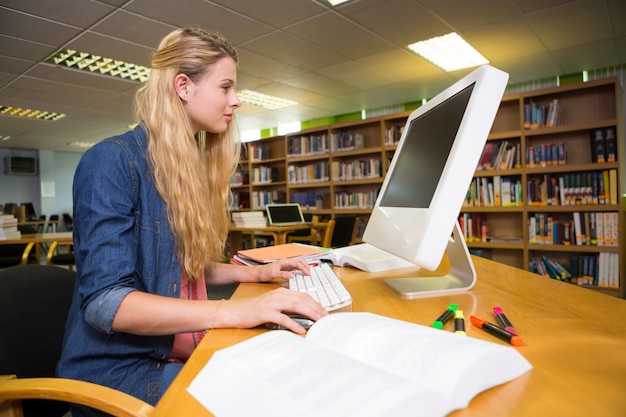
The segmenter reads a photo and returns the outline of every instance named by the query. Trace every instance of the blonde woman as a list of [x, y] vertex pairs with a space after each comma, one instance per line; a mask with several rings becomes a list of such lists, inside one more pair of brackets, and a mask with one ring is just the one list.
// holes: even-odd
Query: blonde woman
[[[196, 28], [174, 30], [162, 40], [152, 59], [150, 78], [136, 95], [136, 107], [141, 123], [132, 131], [102, 141], [84, 154], [75, 174], [73, 193], [74, 205], [74, 242], [78, 280], [67, 324], [62, 357], [58, 367], [59, 376], [91, 381], [113, 387], [155, 404], [202, 337], [206, 329], [227, 327], [248, 328], [272, 321], [301, 334], [305, 330], [284, 313], [294, 312], [317, 320], [327, 313], [309, 296], [281, 288], [250, 300], [207, 301], [207, 285], [241, 282], [260, 282], [289, 278], [293, 269], [309, 272], [306, 263], [299, 261], [283, 261], [260, 267], [244, 267], [221, 263], [228, 231], [229, 180], [239, 158], [239, 146], [234, 137], [234, 112], [241, 105], [235, 91], [237, 55], [232, 46], [218, 35]], [[73, 408], [74, 416], [95, 415], [93, 409]]]

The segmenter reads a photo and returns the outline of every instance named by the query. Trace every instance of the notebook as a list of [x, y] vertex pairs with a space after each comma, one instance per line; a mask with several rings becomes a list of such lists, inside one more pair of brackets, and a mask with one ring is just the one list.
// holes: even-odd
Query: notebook
[[267, 204], [266, 207], [268, 222], [270, 226], [289, 226], [293, 225], [306, 224], [302, 212], [300, 204], [296, 203], [284, 203], [282, 204]]

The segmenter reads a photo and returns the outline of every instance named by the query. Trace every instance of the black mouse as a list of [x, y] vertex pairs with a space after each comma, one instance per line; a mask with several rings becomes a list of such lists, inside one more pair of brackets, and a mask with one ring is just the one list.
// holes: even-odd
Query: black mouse
[[[309, 330], [309, 329], [315, 322], [311, 319], [307, 317], [301, 315], [293, 314], [287, 314], [290, 318], [300, 324], [305, 330]], [[268, 329], [275, 330], [287, 330], [284, 326], [274, 323], [266, 323], [265, 325]]]

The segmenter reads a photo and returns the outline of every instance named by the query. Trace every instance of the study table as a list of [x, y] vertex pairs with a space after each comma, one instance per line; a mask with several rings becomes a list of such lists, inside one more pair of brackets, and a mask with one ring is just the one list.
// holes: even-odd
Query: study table
[[27, 244], [31, 242], [35, 244], [35, 251], [37, 262], [40, 262], [41, 251], [40, 247], [42, 243], [49, 243], [56, 241], [61, 245], [73, 244], [73, 236], [72, 232], [58, 232], [56, 233], [44, 233], [26, 234], [22, 234], [21, 238], [0, 240], [0, 244]]
[[[472, 256], [478, 276], [476, 286], [468, 291], [410, 299], [400, 297], [384, 284], [384, 278], [400, 276], [419, 276], [423, 273], [412, 267], [383, 273], [367, 273], [348, 268], [333, 268], [353, 297], [353, 311], [365, 311], [429, 326], [452, 302], [465, 312], [467, 336], [503, 344], [507, 343], [469, 324], [469, 314], [478, 314], [497, 324], [492, 312], [494, 306], [502, 307], [524, 341], [524, 345], [516, 348], [534, 366], [531, 371], [512, 381], [481, 393], [472, 400], [467, 408], [452, 412], [448, 417], [481, 416], [568, 416], [614, 417], [626, 414], [626, 301], [588, 289], [555, 280], [485, 259]], [[253, 329], [213, 329], [208, 332], [155, 409], [154, 417], [178, 415], [199, 417], [212, 415], [187, 393], [186, 388], [215, 351], [269, 330], [261, 327]], [[233, 295], [233, 299], [252, 297], [274, 288], [275, 284], [240, 284]], [[451, 331], [449, 322], [442, 331]]]

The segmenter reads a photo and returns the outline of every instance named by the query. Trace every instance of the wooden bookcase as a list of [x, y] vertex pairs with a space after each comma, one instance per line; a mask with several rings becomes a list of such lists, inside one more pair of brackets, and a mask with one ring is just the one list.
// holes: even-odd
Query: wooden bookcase
[[[503, 179], [520, 186], [516, 195], [518, 201], [505, 206], [501, 198], [498, 206], [496, 199], [476, 202], [463, 208], [461, 218], [465, 220], [472, 218], [473, 232], [468, 241], [470, 250], [507, 264], [526, 269], [534, 262], [541, 262], [543, 257], [563, 265], [570, 273], [582, 269], [583, 265], [595, 265], [602, 256], [603, 269], [609, 263], [607, 253], [619, 260], [618, 288], [610, 288], [578, 279], [578, 284], [616, 296], [624, 298], [626, 286], [624, 244], [626, 223], [623, 199], [625, 174], [623, 165], [624, 161], [622, 91], [617, 78], [598, 80], [504, 96], [486, 146], [498, 147], [503, 144], [516, 146], [518, 160], [501, 167], [482, 170], [480, 164], [473, 182], [475, 191], [478, 187], [488, 193], [489, 187]], [[611, 213], [617, 224], [617, 235], [612, 238], [615, 242], [615, 246], [601, 246], [597, 244], [576, 244], [576, 235], [573, 226], [575, 216], [580, 217], [583, 229], [586, 219], [597, 216]], [[617, 160], [613, 161], [597, 162], [593, 158], [591, 136], [594, 131], [613, 129], [616, 135]], [[586, 201], [585, 197], [591, 190], [592, 198], [596, 190], [592, 177], [610, 171], [615, 173], [612, 201]], [[548, 107], [554, 100], [558, 100], [557, 120], [554, 126], [535, 126], [525, 110], [532, 104]], [[548, 150], [557, 150], [555, 158], [542, 159], [528, 151], [542, 148], [549, 154]], [[568, 190], [577, 188], [582, 195], [576, 202], [575, 196], [568, 199], [562, 190]], [[554, 195], [553, 183], [562, 185]], [[565, 149], [560, 162], [558, 149]], [[568, 230], [570, 234], [570, 242], [564, 237]], [[588, 232], [585, 239], [592, 240]]]
[[[500, 262], [527, 270], [532, 259], [551, 258], [569, 269], [574, 256], [596, 256], [601, 252], [619, 254], [619, 288], [584, 285], [615, 296], [624, 297], [626, 284], [624, 247], [626, 222], [625, 170], [621, 165], [626, 160], [623, 142], [621, 101], [622, 93], [617, 79], [610, 78], [595, 81], [508, 95], [503, 98], [486, 145], [514, 145], [518, 148], [517, 161], [505, 169], [476, 171], [475, 182], [488, 184], [497, 179], [507, 179], [520, 186], [516, 204], [508, 206], [478, 205], [462, 207], [460, 219], [471, 218], [488, 223], [490, 232], [488, 239], [467, 240], [471, 250]], [[328, 218], [344, 213], [355, 214], [361, 218], [361, 236], [368, 219], [409, 113], [396, 114], [314, 128], [283, 136], [272, 137], [249, 143], [242, 154], [241, 173], [232, 187], [238, 209], [262, 209], [266, 202], [299, 201], [306, 212]], [[618, 178], [617, 201], [606, 204], [551, 205], [531, 204], [527, 182], [546, 178], [605, 171], [614, 169]], [[616, 213], [618, 217], [618, 245], [614, 246], [548, 244], [531, 241], [528, 226], [533, 217], [548, 216], [562, 221], [572, 218], [576, 211], [583, 217], [588, 213]], [[593, 129], [615, 128], [618, 161], [599, 163], [592, 160], [590, 135]], [[556, 99], [559, 104], [558, 119], [555, 127], [525, 127], [525, 105], [547, 106]], [[567, 159], [564, 164], [532, 166], [526, 154], [528, 148], [543, 145], [564, 145]]]

